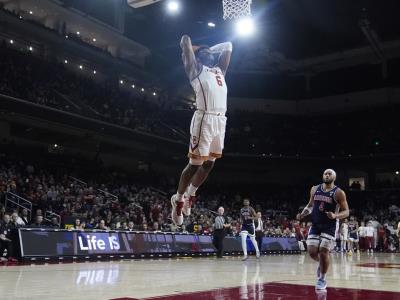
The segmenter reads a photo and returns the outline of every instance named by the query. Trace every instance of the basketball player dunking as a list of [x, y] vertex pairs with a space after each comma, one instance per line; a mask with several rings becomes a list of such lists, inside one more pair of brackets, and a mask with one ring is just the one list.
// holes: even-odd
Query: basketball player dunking
[[310, 257], [319, 263], [317, 273], [318, 281], [317, 279], [316, 290], [325, 290], [327, 285], [326, 278], [326, 274], [328, 270], [330, 261], [330, 250], [335, 240], [335, 233], [337, 229], [339, 219], [347, 218], [349, 214], [349, 209], [345, 193], [334, 184], [336, 177], [335, 171], [331, 169], [326, 169], [323, 174], [323, 183], [312, 187], [311, 189], [309, 202], [302, 212], [303, 213], [297, 215], [297, 219], [301, 219], [310, 214], [312, 219], [312, 223], [307, 240], [307, 246]]
[[254, 209], [250, 205], [249, 199], [243, 199], [243, 206], [240, 211], [241, 223], [242, 225], [240, 235], [241, 235], [242, 247], [244, 256], [242, 260], [247, 260], [248, 257], [247, 252], [247, 236], [249, 236], [252, 243], [256, 251], [256, 258], [260, 258], [260, 253], [255, 236], [255, 229], [254, 220], [259, 219]]
[[[225, 75], [229, 65], [232, 51], [232, 43], [228, 42], [216, 45], [212, 47], [204, 46], [193, 46], [188, 35], [184, 35], [181, 40], [180, 45], [182, 49], [182, 57], [185, 71], [195, 92], [196, 98], [196, 110], [192, 119], [190, 127], [191, 139], [189, 149], [189, 163], [182, 172], [179, 183], [177, 193], [171, 197], [172, 211], [172, 221], [177, 225], [183, 224], [183, 214], [190, 215], [191, 211], [191, 207], [195, 198], [195, 194], [200, 185], [204, 182], [214, 165], [216, 159], [221, 157], [224, 146], [224, 142], [226, 122], [225, 113], [227, 109], [227, 88], [225, 80]], [[218, 54], [218, 60], [214, 59], [214, 54]]]

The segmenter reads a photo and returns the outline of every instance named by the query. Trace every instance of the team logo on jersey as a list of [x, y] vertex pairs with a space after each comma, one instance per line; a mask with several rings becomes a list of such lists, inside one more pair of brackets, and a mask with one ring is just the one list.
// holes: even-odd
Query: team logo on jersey
[[191, 141], [191, 150], [194, 151], [198, 146], [199, 139], [195, 136], [192, 136]]

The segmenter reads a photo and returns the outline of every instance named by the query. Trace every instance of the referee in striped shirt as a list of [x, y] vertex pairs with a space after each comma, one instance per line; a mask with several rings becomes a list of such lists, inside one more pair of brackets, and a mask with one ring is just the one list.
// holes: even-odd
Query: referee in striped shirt
[[214, 227], [213, 243], [215, 247], [217, 250], [217, 257], [222, 259], [223, 255], [223, 241], [226, 233], [225, 232], [225, 228], [230, 227], [230, 225], [229, 224], [225, 224], [225, 219], [223, 215], [224, 213], [224, 208], [219, 206], [218, 211], [218, 216], [215, 218]]

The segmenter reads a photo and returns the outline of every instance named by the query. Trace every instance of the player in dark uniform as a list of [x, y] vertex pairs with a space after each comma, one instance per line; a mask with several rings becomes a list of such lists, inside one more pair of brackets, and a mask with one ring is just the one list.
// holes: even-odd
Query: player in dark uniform
[[242, 242], [242, 247], [244, 255], [243, 260], [247, 260], [248, 257], [247, 252], [247, 236], [249, 236], [256, 251], [256, 257], [260, 259], [260, 253], [255, 237], [255, 231], [254, 220], [257, 219], [257, 215], [254, 209], [250, 205], [249, 199], [244, 199], [243, 202], [244, 207], [241, 208], [240, 212], [241, 220], [241, 224], [242, 224], [240, 233]]
[[359, 233], [358, 235], [359, 227], [358, 222], [356, 221], [354, 216], [351, 216], [348, 224], [349, 232], [349, 240], [348, 238], [349, 244], [349, 255], [351, 255], [354, 249], [354, 245], [356, 248], [357, 253], [359, 253]]
[[302, 212], [303, 213], [297, 215], [297, 219], [301, 219], [310, 214], [312, 219], [312, 225], [310, 229], [307, 241], [307, 246], [310, 257], [319, 263], [317, 273], [318, 281], [317, 279], [316, 290], [325, 290], [327, 285], [326, 280], [326, 274], [328, 270], [330, 261], [330, 250], [335, 239], [335, 234], [338, 224], [339, 219], [347, 218], [349, 214], [349, 209], [345, 193], [334, 184], [336, 177], [335, 171], [331, 169], [326, 169], [323, 174], [323, 183], [312, 187], [311, 189], [309, 202]]

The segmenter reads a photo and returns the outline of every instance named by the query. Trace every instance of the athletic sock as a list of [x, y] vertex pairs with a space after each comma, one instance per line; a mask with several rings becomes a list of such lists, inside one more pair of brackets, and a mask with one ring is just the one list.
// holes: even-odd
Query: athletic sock
[[190, 184], [186, 191], [186, 193], [190, 196], [195, 196], [196, 192], [198, 188], [199, 187], [196, 187], [191, 184]]
[[320, 278], [320, 279], [325, 280], [326, 278], [326, 273], [322, 274], [324, 273], [321, 273]]
[[179, 194], [177, 191], [177, 200], [175, 200], [180, 202], [183, 201], [183, 194]]

